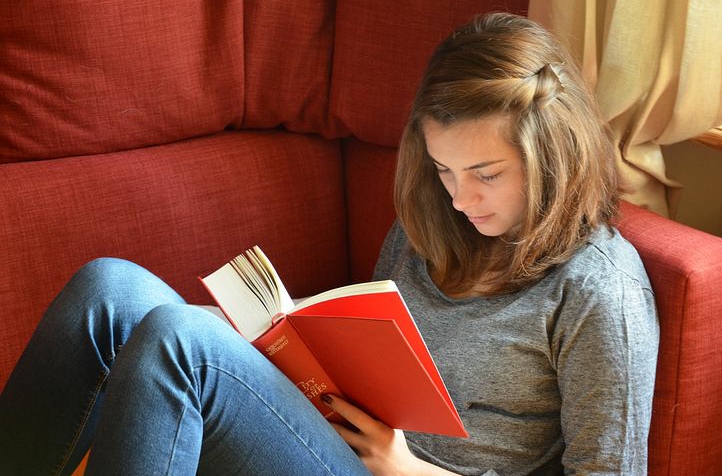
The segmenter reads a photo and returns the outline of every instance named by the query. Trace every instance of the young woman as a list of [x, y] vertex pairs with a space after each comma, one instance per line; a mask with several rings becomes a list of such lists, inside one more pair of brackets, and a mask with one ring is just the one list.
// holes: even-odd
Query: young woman
[[377, 266], [376, 277], [395, 279], [416, 319], [470, 435], [468, 440], [401, 432], [387, 427], [336, 396], [326, 395], [326, 402], [359, 430], [328, 424], [303, 395], [233, 330], [184, 301], [156, 277], [132, 263], [111, 259], [96, 260], [80, 270], [48, 309], [0, 398], [0, 474], [67, 474], [93, 443], [87, 474], [198, 474], [469, 475], [646, 474], [646, 457], [656, 359], [658, 331], [652, 292], [638, 255], [612, 226], [618, 202], [612, 147], [590, 95], [568, 56], [549, 34], [525, 18], [496, 13], [477, 20], [453, 33], [435, 52], [421, 84], [401, 143], [396, 186], [397, 222], [388, 235]]

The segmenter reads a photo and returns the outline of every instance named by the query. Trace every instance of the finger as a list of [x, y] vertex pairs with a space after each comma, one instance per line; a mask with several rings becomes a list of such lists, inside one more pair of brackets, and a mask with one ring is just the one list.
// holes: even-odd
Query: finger
[[350, 423], [364, 433], [371, 434], [380, 429], [385, 427], [385, 425], [372, 417], [362, 410], [339, 397], [328, 394], [324, 394], [321, 399], [335, 411]]
[[363, 450], [365, 446], [365, 441], [366, 437], [362, 434], [358, 432], [352, 430], [342, 425], [335, 423], [331, 423], [335, 430], [348, 445], [357, 450]]

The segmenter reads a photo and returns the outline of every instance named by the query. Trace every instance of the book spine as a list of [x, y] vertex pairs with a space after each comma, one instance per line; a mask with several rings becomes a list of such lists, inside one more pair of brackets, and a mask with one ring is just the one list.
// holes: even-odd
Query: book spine
[[321, 396], [326, 393], [343, 396], [340, 390], [320, 364], [287, 318], [282, 318], [271, 328], [252, 342], [255, 348], [268, 358], [311, 402], [327, 420], [340, 423], [345, 421], [322, 402]]

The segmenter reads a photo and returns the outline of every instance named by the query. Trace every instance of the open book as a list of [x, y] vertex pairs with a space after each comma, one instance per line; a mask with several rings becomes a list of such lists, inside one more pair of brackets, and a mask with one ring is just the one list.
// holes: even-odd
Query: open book
[[389, 426], [399, 429], [464, 437], [468, 436], [429, 352], [394, 282], [382, 281], [352, 285], [328, 291], [294, 304], [270, 261], [258, 247], [253, 247], [201, 280], [233, 327], [248, 340], [291, 380], [329, 420], [341, 421], [319, 398], [325, 393], [339, 395]]

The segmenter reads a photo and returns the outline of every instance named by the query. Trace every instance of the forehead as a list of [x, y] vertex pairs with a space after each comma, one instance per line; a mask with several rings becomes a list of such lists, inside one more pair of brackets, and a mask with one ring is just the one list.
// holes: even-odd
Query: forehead
[[448, 125], [442, 124], [432, 119], [425, 119], [422, 123], [422, 129], [428, 154], [435, 160], [446, 165], [477, 160], [521, 160], [518, 150], [507, 138], [511, 120], [505, 115], [495, 115], [487, 117], [458, 121]]

